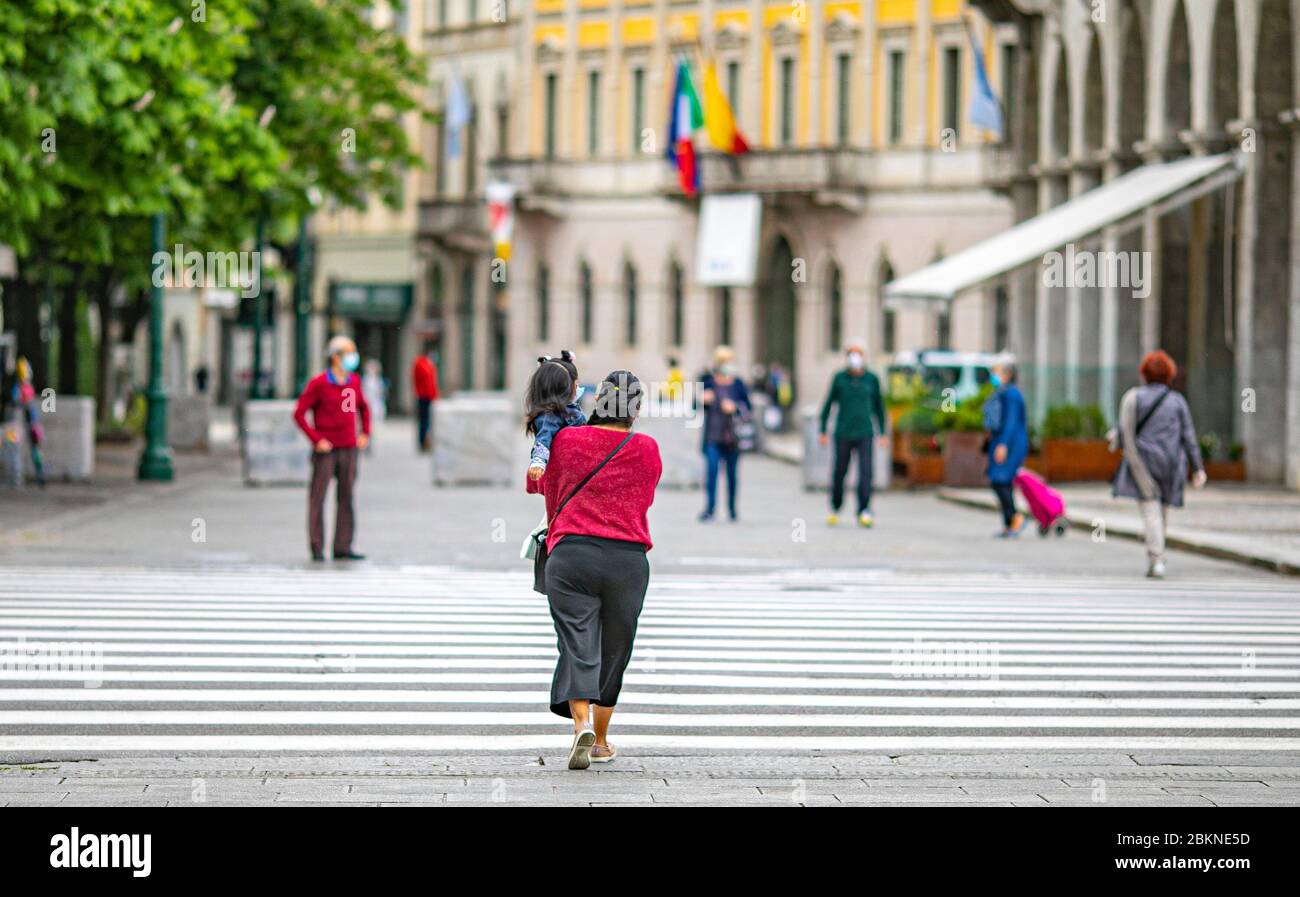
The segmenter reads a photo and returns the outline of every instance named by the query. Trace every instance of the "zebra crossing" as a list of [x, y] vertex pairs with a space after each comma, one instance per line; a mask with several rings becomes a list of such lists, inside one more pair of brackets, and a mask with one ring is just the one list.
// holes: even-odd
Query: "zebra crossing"
[[[850, 571], [657, 576], [652, 581], [614, 726], [614, 742], [644, 752], [1129, 749], [1300, 751], [1300, 602], [1290, 581], [1178, 583], [1096, 579], [1067, 581]], [[147, 754], [167, 752], [418, 752], [563, 750], [569, 725], [545, 709], [556, 644], [544, 598], [532, 592], [527, 575], [433, 567], [289, 569], [251, 566], [189, 569], [0, 567], [0, 758]]]

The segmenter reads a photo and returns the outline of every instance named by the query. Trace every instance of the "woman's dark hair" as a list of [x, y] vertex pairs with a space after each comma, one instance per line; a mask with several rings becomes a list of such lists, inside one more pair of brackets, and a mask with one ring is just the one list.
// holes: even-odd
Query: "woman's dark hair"
[[595, 425], [613, 425], [629, 428], [639, 412], [644, 392], [641, 382], [630, 371], [620, 370], [609, 373], [598, 388], [594, 411], [588, 423]]
[[578, 376], [573, 354], [567, 350], [562, 350], [559, 357], [543, 356], [538, 357], [538, 364], [526, 388], [524, 399], [526, 433], [532, 434], [536, 432], [535, 420], [543, 414], [549, 412], [562, 415], [573, 399], [574, 389]]

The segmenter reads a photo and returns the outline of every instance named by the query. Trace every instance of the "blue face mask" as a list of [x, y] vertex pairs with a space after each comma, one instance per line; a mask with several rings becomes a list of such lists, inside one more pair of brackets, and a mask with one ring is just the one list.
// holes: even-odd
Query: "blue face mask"
[[343, 368], [348, 371], [354, 372], [359, 368], [360, 362], [359, 352], [352, 352], [344, 353], [341, 359], [341, 363]]

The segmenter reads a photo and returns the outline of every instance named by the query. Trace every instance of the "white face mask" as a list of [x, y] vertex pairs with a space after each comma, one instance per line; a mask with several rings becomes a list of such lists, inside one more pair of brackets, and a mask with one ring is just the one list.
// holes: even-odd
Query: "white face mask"
[[861, 370], [864, 366], [864, 358], [862, 354], [857, 352], [850, 352], [847, 357], [849, 367], [856, 370]]

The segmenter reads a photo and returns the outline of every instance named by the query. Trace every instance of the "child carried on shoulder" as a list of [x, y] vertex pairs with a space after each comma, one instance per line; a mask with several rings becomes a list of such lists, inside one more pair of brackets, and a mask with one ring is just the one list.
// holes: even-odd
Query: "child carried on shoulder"
[[586, 425], [587, 419], [577, 404], [582, 392], [573, 354], [563, 349], [558, 357], [539, 356], [538, 366], [528, 384], [525, 395], [525, 430], [535, 438], [530, 454], [528, 477], [535, 481], [541, 477], [549, 462], [551, 447], [555, 434], [566, 427]]
[[[577, 404], [582, 392], [573, 354], [563, 349], [558, 357], [541, 356], [525, 392], [525, 429], [534, 439], [529, 461], [528, 478], [533, 481], [540, 479], [549, 463], [551, 446], [555, 435], [566, 427], [586, 425], [587, 419]], [[544, 511], [542, 519], [525, 540], [520, 552], [521, 558], [532, 559], [535, 555], [537, 538], [547, 531], [548, 520]]]

